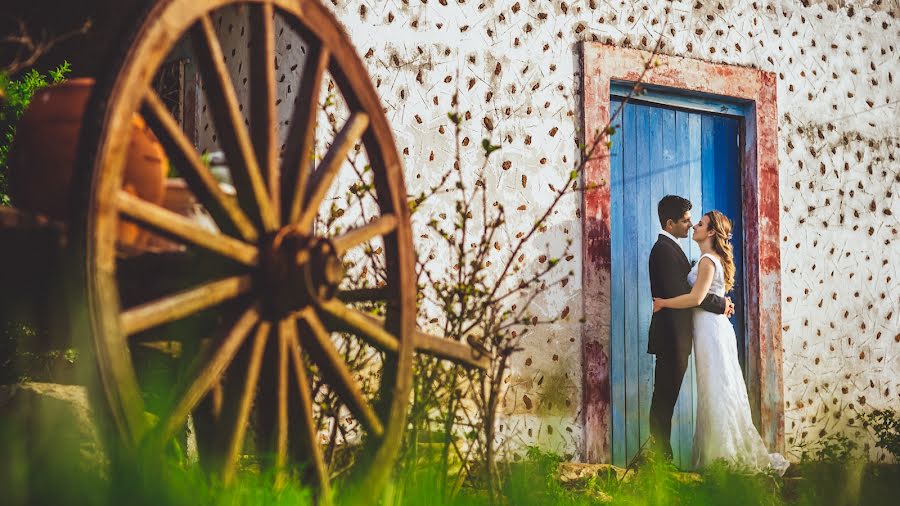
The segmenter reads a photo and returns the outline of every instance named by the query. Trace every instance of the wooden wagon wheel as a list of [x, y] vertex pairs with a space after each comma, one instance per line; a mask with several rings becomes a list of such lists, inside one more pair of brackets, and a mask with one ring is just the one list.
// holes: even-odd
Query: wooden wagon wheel
[[[307, 477], [327, 498], [332, 478], [320, 446], [321, 418], [314, 408], [311, 370], [324, 382], [361, 429], [362, 457], [356, 461], [352, 473], [366, 490], [377, 491], [391, 470], [405, 427], [411, 380], [411, 359], [414, 347], [461, 362], [484, 365], [467, 347], [415, 331], [416, 288], [410, 223], [401, 166], [390, 130], [364, 67], [333, 16], [317, 2], [298, 0], [162, 0], [150, 8], [107, 81], [98, 83], [86, 117], [80, 154], [82, 190], [71, 229], [73, 250], [85, 292], [78, 300], [96, 359], [102, 415], [125, 449], [161, 448], [203, 404], [214, 414], [204, 443], [224, 481], [233, 480], [251, 420], [258, 425], [257, 452], [269, 455], [282, 480], [291, 461], [308, 461]], [[227, 156], [237, 198], [225, 193], [151, 85], [154, 74], [181, 37], [190, 39], [221, 147]], [[196, 197], [214, 220], [218, 229], [208, 229], [120, 189], [133, 113], [144, 117]], [[321, 205], [346, 155], [359, 140], [365, 149], [373, 178], [378, 217], [333, 237], [313, 227]], [[180, 335], [182, 356], [190, 364], [169, 387], [175, 393], [164, 402], [147, 399], [145, 373], [135, 366], [140, 341], [158, 330], [199, 317], [210, 332], [201, 336]], [[286, 148], [279, 157], [273, 19], [277, 14], [309, 47], [287, 134]], [[249, 11], [251, 37], [250, 128], [246, 124], [213, 22], [213, 11], [240, 4]], [[194, 264], [152, 263], [148, 255], [126, 256], [117, 245], [117, 221], [122, 218], [191, 248]], [[379, 288], [341, 292], [342, 254], [380, 236], [388, 279]], [[324, 72], [329, 72], [350, 110], [321, 162], [309, 167]], [[340, 332], [379, 352], [378, 370], [363, 374], [378, 383], [371, 396], [359, 385], [360, 371], [350, 371], [337, 349], [331, 332]], [[150, 278], [180, 277], [190, 271], [192, 281], [168, 293], [145, 295], [137, 303], [124, 292], [145, 286]], [[347, 301], [379, 300], [386, 312], [379, 320]], [[157, 423], [147, 422], [146, 410], [158, 415]]]

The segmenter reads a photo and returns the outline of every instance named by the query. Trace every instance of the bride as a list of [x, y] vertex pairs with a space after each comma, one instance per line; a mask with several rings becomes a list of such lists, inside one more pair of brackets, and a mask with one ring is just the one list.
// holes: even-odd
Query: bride
[[[693, 312], [694, 334], [694, 350], [698, 397], [692, 461], [695, 469], [701, 469], [718, 460], [723, 460], [730, 465], [754, 471], [764, 471], [772, 469], [782, 476], [790, 463], [779, 453], [769, 454], [760, 435], [753, 424], [746, 388], [738, 360], [734, 329], [726, 316], [694, 308]], [[735, 270], [731, 242], [731, 222], [721, 213], [715, 210], [706, 213], [694, 227], [692, 239], [697, 242], [702, 254], [699, 261], [688, 274], [688, 280], [692, 287], [691, 293], [668, 299], [654, 299], [653, 312], [667, 308], [680, 309], [697, 307], [709, 292], [723, 296], [733, 288]]]

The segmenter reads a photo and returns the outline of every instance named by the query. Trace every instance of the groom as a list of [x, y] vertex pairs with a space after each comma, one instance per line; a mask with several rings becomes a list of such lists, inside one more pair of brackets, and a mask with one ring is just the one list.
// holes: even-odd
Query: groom
[[[656, 365], [654, 387], [649, 416], [650, 431], [655, 451], [670, 461], [672, 457], [671, 436], [672, 416], [684, 375], [686, 371], [693, 341], [693, 328], [692, 309], [663, 309], [653, 314], [649, 330], [648, 353], [656, 355]], [[679, 244], [679, 240], [687, 237], [692, 227], [690, 210], [692, 205], [690, 201], [679, 196], [667, 195], [660, 200], [657, 208], [659, 221], [662, 229], [650, 253], [649, 268], [651, 290], [653, 298], [670, 298], [690, 292], [691, 287], [686, 279], [692, 266]], [[710, 293], [701, 304], [701, 309], [718, 314], [733, 315], [734, 307], [730, 299], [720, 297]]]

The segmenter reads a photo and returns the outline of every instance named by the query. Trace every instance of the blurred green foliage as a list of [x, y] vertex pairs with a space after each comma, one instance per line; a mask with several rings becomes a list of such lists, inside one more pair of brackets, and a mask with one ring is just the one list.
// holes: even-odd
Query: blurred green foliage
[[891, 454], [896, 461], [900, 460], [900, 412], [894, 410], [884, 409], [876, 409], [870, 412], [861, 414], [859, 416], [865, 427], [871, 430], [874, 434], [876, 447], [882, 448]]

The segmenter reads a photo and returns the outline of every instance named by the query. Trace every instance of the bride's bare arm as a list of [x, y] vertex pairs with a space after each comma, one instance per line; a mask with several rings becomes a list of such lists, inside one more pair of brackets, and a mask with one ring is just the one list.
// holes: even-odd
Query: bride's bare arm
[[689, 293], [672, 298], [666, 299], [654, 299], [653, 310], [655, 312], [665, 308], [678, 309], [682, 309], [696, 307], [703, 301], [707, 294], [711, 285], [715, 271], [715, 267], [713, 261], [704, 257], [699, 262], [697, 280]]

